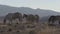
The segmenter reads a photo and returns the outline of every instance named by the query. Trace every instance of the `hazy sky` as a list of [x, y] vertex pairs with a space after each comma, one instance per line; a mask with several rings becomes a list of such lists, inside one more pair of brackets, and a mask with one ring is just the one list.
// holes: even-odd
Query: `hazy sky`
[[16, 7], [26, 7], [37, 8], [46, 9], [55, 10], [59, 12], [60, 10], [60, 0], [0, 0], [0, 4], [13, 6]]

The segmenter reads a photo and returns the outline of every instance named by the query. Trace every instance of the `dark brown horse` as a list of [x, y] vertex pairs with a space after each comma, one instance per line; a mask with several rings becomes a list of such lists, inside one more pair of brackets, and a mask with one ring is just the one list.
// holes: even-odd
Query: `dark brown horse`
[[55, 25], [53, 24], [57, 21], [59, 22], [56, 22], [60, 24], [60, 16], [56, 15], [58, 16], [50, 16], [50, 18], [48, 20], [48, 24], [51, 25]]
[[22, 21], [22, 14], [18, 12], [14, 13], [8, 13], [5, 17], [3, 22], [6, 23], [7, 20], [11, 22], [13, 21], [11, 20], [19, 19], [19, 21]]
[[23, 17], [26, 18], [27, 21], [33, 22], [36, 21], [34, 22], [39, 22], [39, 17], [40, 16], [36, 15], [28, 14], [30, 15], [24, 14]]

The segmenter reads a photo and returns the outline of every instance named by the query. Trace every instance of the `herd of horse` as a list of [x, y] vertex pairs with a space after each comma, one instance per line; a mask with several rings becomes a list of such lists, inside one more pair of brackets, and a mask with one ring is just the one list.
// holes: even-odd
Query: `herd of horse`
[[23, 22], [23, 18], [24, 19], [27, 21], [35, 22], [33, 21], [39, 22], [39, 16], [38, 15], [34, 15], [30, 14], [29, 15], [25, 14], [22, 14], [18, 12], [14, 13], [8, 13], [5, 17], [3, 21], [5, 25], [6, 21], [7, 23], [7, 19], [11, 24], [13, 20], [17, 19], [21, 22]]
[[[23, 18], [24, 19], [27, 21], [35, 22], [39, 22], [40, 17], [38, 15], [34, 15], [30, 14], [29, 15], [25, 14], [22, 14], [18, 12], [14, 13], [8, 13], [5, 17], [3, 21], [4, 23], [5, 24], [7, 20], [12, 23], [13, 20], [17, 19], [21, 22], [23, 22]], [[52, 15], [54, 16], [50, 16], [48, 20], [48, 24], [51, 25], [55, 25], [53, 23], [55, 22], [58, 23], [56, 22], [57, 20], [60, 25], [60, 16], [58, 15], [56, 16]]]

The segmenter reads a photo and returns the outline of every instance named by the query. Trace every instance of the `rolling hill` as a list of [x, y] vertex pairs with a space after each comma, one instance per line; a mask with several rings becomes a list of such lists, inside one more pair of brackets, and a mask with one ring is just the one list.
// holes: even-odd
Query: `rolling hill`
[[60, 15], [60, 13], [58, 12], [52, 11], [54, 10], [48, 10], [42, 9], [36, 8], [38, 9], [34, 9], [27, 7], [13, 7], [5, 5], [0, 5], [0, 16], [4, 16], [8, 14], [9, 13], [15, 12], [19, 12], [23, 14], [25, 13], [26, 14], [33, 14], [33, 15], [37, 14], [41, 17], [43, 17], [41, 18], [49, 16], [54, 15]]

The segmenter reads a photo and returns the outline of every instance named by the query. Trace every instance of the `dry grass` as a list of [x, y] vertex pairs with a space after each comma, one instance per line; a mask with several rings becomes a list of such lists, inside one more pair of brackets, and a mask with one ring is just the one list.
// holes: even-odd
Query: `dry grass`
[[[0, 34], [18, 34], [16, 33], [21, 34], [29, 34], [31, 33], [28, 32], [32, 31], [33, 32], [30, 34], [55, 34], [60, 34], [60, 28], [55, 27], [51, 26], [48, 26], [46, 22], [46, 24], [41, 24], [41, 25], [38, 23], [35, 24], [31, 23], [24, 23], [22, 24], [15, 24], [9, 25], [5, 24], [7, 25], [0, 24]], [[32, 26], [33, 25], [36, 27], [31, 28]], [[26, 27], [29, 26], [29, 28]], [[9, 29], [10, 29], [10, 30], [9, 31]]]

